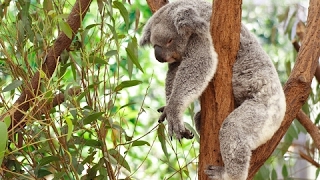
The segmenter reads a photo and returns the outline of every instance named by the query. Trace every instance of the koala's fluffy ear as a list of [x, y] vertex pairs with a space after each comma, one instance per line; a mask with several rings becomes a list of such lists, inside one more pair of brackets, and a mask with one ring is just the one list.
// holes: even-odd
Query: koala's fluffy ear
[[192, 7], [187, 7], [189, 8], [178, 8], [175, 14], [173, 15], [174, 19], [174, 24], [179, 34], [188, 36], [192, 34], [192, 33], [201, 34], [207, 33], [209, 29], [208, 24], [210, 23], [204, 22], [206, 21], [202, 18], [200, 16]]
[[151, 33], [152, 22], [150, 19], [145, 26], [144, 25], [142, 36], [139, 43], [142, 47], [143, 46], [150, 44], [151, 42], [150, 43]]

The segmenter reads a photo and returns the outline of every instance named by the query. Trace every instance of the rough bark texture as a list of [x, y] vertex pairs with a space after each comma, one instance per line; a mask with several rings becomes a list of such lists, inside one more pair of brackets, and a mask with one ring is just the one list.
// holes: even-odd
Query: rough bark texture
[[279, 130], [275, 134], [268, 142], [256, 149], [253, 153], [248, 179], [252, 179], [254, 175], [264, 163], [267, 159], [272, 153], [277, 146], [280, 141], [290, 125], [309, 95], [310, 89], [310, 85], [313, 77], [318, 66], [318, 61], [320, 54], [320, 1], [316, 0], [310, 0], [307, 23], [307, 27], [305, 36], [298, 54], [297, 60], [288, 80], [285, 85], [284, 89], [286, 97], [287, 107], [285, 118]]
[[201, 127], [200, 150], [198, 176], [201, 180], [209, 178], [203, 173], [209, 164], [214, 165], [222, 166], [223, 164], [220, 152], [220, 146], [218, 137], [220, 128], [223, 121], [230, 113], [234, 108], [234, 103], [232, 85], [232, 66], [236, 59], [236, 57], [239, 47], [241, 19], [241, 8], [242, 0], [215, 0], [213, 6], [213, 12], [211, 20], [211, 32], [213, 40], [213, 43], [219, 59], [217, 71], [214, 77], [214, 81], [211, 81], [209, 85], [201, 97]]
[[[20, 96], [14, 104], [13, 107], [15, 110], [12, 116], [12, 124], [11, 128], [15, 129], [17, 126], [22, 128], [25, 124], [25, 121], [21, 121], [25, 113], [29, 108], [32, 102], [34, 97], [35, 97], [42, 93], [39, 91], [40, 85], [40, 71], [36, 72], [31, 80], [31, 87], [26, 87]], [[48, 79], [50, 78], [54, 72], [58, 63], [58, 58], [63, 51], [64, 50], [69, 47], [71, 43], [73, 38], [69, 39], [64, 33], [60, 33], [57, 39], [51, 49], [49, 50], [45, 61], [42, 65], [42, 71], [46, 73]], [[67, 20], [67, 22], [70, 26], [73, 32], [73, 37], [77, 33], [83, 19], [90, 5], [91, 0], [77, 0]]]

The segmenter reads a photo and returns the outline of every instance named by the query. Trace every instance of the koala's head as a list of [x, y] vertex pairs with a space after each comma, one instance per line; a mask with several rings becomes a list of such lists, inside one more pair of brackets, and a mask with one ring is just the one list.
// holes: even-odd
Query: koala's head
[[185, 50], [188, 45], [190, 37], [194, 34], [200, 35], [209, 32], [209, 23], [205, 21], [193, 7], [189, 4], [181, 4], [169, 3], [158, 10], [148, 21], [144, 28], [142, 37], [140, 41], [140, 45], [146, 45], [150, 44], [154, 47], [154, 51], [156, 59], [160, 62], [166, 62], [170, 63], [182, 60]]

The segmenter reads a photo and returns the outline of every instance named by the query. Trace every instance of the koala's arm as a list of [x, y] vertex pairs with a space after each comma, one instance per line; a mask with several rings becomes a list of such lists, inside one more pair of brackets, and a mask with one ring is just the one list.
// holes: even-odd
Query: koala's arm
[[[173, 86], [173, 84], [177, 70], [178, 70], [178, 66], [180, 65], [180, 62], [176, 62], [168, 64], [168, 69], [166, 79], [165, 86], [166, 102], [167, 104], [169, 101]], [[159, 108], [158, 111], [159, 112], [163, 112], [165, 107], [164, 105], [163, 107]], [[165, 117], [164, 117], [161, 119], [160, 117], [159, 122], [163, 122]]]
[[212, 78], [216, 70], [217, 56], [213, 49], [211, 38], [209, 31], [207, 36], [200, 37], [197, 35], [192, 35], [189, 42], [190, 46], [187, 48], [185, 56], [181, 62], [180, 66], [178, 68], [173, 84], [169, 100], [165, 108], [166, 119], [168, 120], [169, 135], [171, 136], [173, 132], [178, 139], [185, 137], [189, 133], [187, 133], [183, 123], [182, 117], [185, 110], [195, 99], [199, 97], [207, 86], [209, 82]]

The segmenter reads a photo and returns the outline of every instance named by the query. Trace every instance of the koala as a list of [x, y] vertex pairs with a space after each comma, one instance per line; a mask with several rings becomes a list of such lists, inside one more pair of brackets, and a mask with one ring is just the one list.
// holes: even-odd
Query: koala
[[[261, 46], [253, 34], [242, 24], [240, 34], [240, 41], [239, 50], [233, 68], [232, 84], [235, 103], [235, 109], [227, 117], [224, 121], [219, 132], [220, 149], [222, 158], [224, 163], [224, 167], [209, 165], [205, 172], [211, 180], [247, 180], [252, 150], [263, 144], [272, 137], [275, 132], [280, 126], [285, 114], [286, 108], [285, 96], [276, 70], [271, 60]], [[192, 133], [183, 126], [182, 113], [192, 101], [199, 97], [208, 84], [215, 72], [217, 67], [217, 56], [214, 50], [209, 30], [211, 14], [212, 14], [212, 4], [208, 2], [200, 0], [177, 0], [162, 7], [150, 18], [144, 28], [142, 38], [139, 44], [144, 45], [150, 44], [154, 46], [154, 51], [156, 59], [161, 62], [168, 62], [168, 70], [166, 80], [166, 106], [159, 109], [162, 113], [158, 121], [161, 122], [167, 119], [168, 123], [168, 131], [170, 136], [175, 135], [177, 139], [184, 138], [189, 139], [193, 137]], [[195, 116], [196, 129], [200, 131], [201, 117], [199, 111]]]
[[209, 28], [209, 23], [211, 15], [202, 12], [209, 12], [210, 7], [202, 6], [202, 4], [188, 1], [179, 1], [168, 4], [160, 9], [149, 19], [144, 28], [142, 37], [140, 41], [141, 46], [149, 44], [153, 45], [156, 59], [160, 62], [168, 62], [168, 70], [166, 80], [166, 106], [158, 110], [162, 112], [158, 122], [168, 121], [168, 133], [171, 138], [173, 134], [178, 139], [184, 138], [189, 139], [193, 138], [191, 131], [185, 128], [183, 120], [183, 113], [190, 104], [201, 95], [214, 75], [217, 65], [217, 56], [213, 46]]

